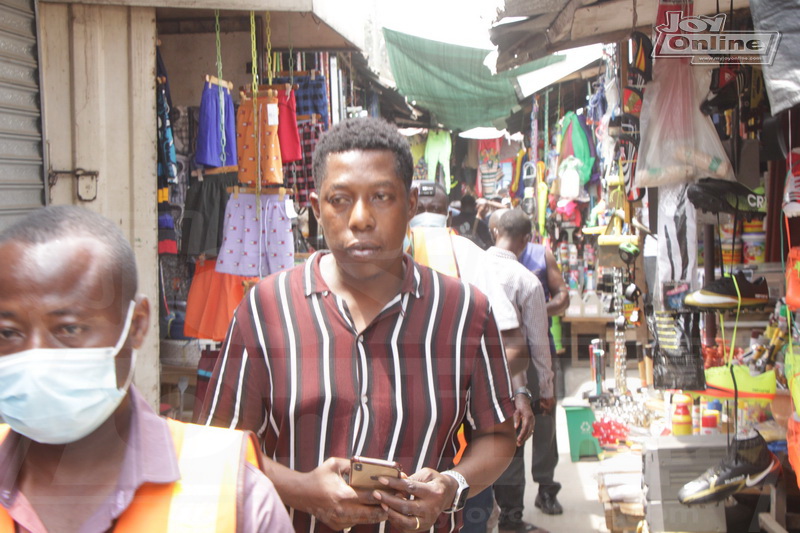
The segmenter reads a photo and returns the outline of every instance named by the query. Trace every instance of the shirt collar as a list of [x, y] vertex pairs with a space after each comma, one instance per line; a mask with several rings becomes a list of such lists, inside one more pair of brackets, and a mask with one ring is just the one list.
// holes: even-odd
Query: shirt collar
[[500, 248], [496, 246], [492, 246], [486, 251], [489, 253], [497, 257], [515, 260], [515, 261], [519, 258], [512, 252], [508, 250]]
[[[325, 293], [330, 292], [330, 289], [322, 277], [320, 267], [320, 259], [331, 251], [318, 251], [308, 258], [304, 266], [304, 279], [305, 295], [308, 297], [315, 293]], [[400, 288], [400, 294], [410, 293], [419, 299], [423, 294], [419, 266], [408, 254], [404, 254], [403, 260], [404, 264], [404, 278]]]

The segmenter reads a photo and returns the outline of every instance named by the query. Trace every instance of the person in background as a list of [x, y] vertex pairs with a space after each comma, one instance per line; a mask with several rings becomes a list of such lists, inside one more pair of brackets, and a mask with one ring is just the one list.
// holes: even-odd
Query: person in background
[[[448, 198], [443, 187], [437, 183], [419, 180], [412, 183], [412, 188], [419, 190], [417, 214], [410, 220], [411, 234], [410, 252], [416, 261], [473, 285], [488, 296], [500, 330], [512, 379], [512, 386], [515, 409], [514, 418], [518, 447], [522, 447], [534, 430], [533, 417], [530, 401], [531, 394], [527, 387], [527, 369], [530, 359], [528, 345], [521, 316], [521, 307], [531, 306], [544, 313], [544, 297], [541, 287], [527, 294], [526, 299], [518, 298], [521, 294], [516, 277], [509, 272], [515, 267], [521, 270], [523, 274], [532, 277], [534, 284], [539, 281], [514, 260], [510, 269], [495, 264], [495, 258], [469, 240], [453, 233], [449, 228]], [[488, 488], [467, 501], [465, 513], [463, 533], [484, 533], [495, 502], [492, 487]]]
[[452, 218], [451, 226], [458, 234], [472, 241], [484, 250], [493, 244], [492, 237], [487, 224], [479, 215], [475, 197], [470, 195], [466, 195], [461, 198], [460, 205], [460, 213]]
[[253, 438], [244, 432], [185, 424], [159, 418], [131, 383], [138, 349], [142, 346], [150, 319], [149, 300], [138, 294], [134, 253], [120, 230], [108, 219], [79, 207], [61, 206], [39, 209], [0, 234], [0, 415], [8, 425], [0, 425], [0, 532], [68, 532], [145, 531], [292, 532], [290, 519], [271, 482], [259, 471], [259, 456]]
[[[533, 479], [538, 485], [538, 492], [534, 504], [545, 514], [558, 515], [563, 513], [563, 509], [557, 497], [562, 485], [553, 479], [558, 461], [555, 414], [555, 402], [544, 401], [535, 409], [537, 427], [541, 430], [533, 437], [533, 452], [531, 469]], [[528, 242], [519, 258], [520, 262], [535, 274], [540, 280], [545, 292], [547, 314], [551, 323], [553, 316], [563, 315], [570, 303], [569, 290], [553, 253], [549, 246]], [[556, 383], [558, 383], [561, 370], [552, 333], [548, 327], [550, 353]]]
[[[515, 273], [517, 295], [515, 299], [521, 311], [532, 364], [528, 368], [528, 382], [533, 391], [529, 393], [528, 400], [534, 402], [539, 408], [552, 410], [555, 403], [551, 353], [548, 335], [549, 331], [543, 286], [537, 277], [517, 261], [531, 238], [531, 221], [521, 209], [502, 209], [494, 212], [490, 219], [490, 227], [497, 244], [486, 252], [496, 258], [497, 268], [505, 268]], [[502, 531], [529, 531], [544, 532], [545, 530], [522, 520], [524, 505], [523, 501], [525, 484], [524, 465], [524, 449], [519, 447], [511, 464], [495, 484], [496, 499], [501, 510], [498, 528]], [[537, 425], [533, 437], [535, 457], [537, 433], [550, 431], [547, 427], [541, 429]]]
[[[314, 155], [314, 173], [318, 189], [310, 201], [331, 251], [317, 252], [302, 266], [265, 278], [250, 291], [235, 314], [211, 380], [202, 418], [208, 424], [256, 430], [266, 456], [266, 470], [291, 513], [296, 531], [382, 531], [387, 524], [399, 531], [455, 531], [461, 527], [460, 512], [468, 495], [481, 492], [506, 468], [515, 449], [510, 380], [498, 329], [486, 296], [468, 285], [418, 264], [403, 252], [409, 220], [417, 213], [417, 191], [411, 189], [413, 162], [408, 143], [393, 126], [380, 119], [360, 118], [340, 122], [321, 137]], [[408, 477], [378, 479], [384, 490], [352, 488], [347, 481], [352, 455], [399, 462]], [[452, 463], [458, 447], [457, 430], [464, 421], [472, 427], [471, 443], [456, 467]]]

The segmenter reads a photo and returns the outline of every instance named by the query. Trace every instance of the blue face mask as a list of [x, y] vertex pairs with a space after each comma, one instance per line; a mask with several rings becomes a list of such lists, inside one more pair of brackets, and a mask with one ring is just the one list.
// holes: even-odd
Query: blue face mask
[[81, 348], [33, 349], [0, 357], [0, 415], [13, 430], [37, 442], [48, 444], [64, 444], [80, 440], [94, 431], [112, 415], [122, 401], [132, 381], [136, 352], [132, 349], [130, 370], [122, 389], [117, 386], [115, 359], [127, 339], [132, 320], [135, 303], [131, 301], [123, 331], [115, 346], [102, 348]]
[[410, 227], [446, 227], [447, 223], [447, 215], [430, 212], [424, 212], [416, 215], [410, 220]]

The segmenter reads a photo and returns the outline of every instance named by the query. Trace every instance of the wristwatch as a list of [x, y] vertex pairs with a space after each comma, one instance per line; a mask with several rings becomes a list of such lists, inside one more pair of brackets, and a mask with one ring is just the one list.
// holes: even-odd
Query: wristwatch
[[469, 486], [464, 477], [459, 472], [452, 470], [448, 470], [440, 473], [450, 477], [457, 481], [458, 486], [452, 506], [448, 509], [443, 510], [446, 513], [454, 513], [464, 508], [469, 492]]
[[514, 392], [512, 397], [515, 397], [516, 395], [523, 394], [527, 396], [530, 402], [531, 400], [532, 402], [532, 394], [530, 390], [526, 387], [522, 386], [524, 387], [518, 387]]

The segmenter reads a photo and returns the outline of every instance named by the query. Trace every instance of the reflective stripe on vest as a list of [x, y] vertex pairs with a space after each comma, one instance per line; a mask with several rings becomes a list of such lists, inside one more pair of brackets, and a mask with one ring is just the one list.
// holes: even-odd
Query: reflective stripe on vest
[[[146, 483], [139, 487], [130, 505], [119, 518], [114, 529], [115, 533], [132, 533], [144, 531], [151, 533], [197, 532], [236, 532], [237, 489], [240, 484], [240, 472], [245, 460], [258, 468], [259, 462], [255, 440], [252, 434], [220, 428], [200, 426], [167, 420], [177, 455], [181, 479], [173, 483], [163, 484]], [[0, 533], [13, 533], [15, 529], [14, 523], [4, 507], [0, 507]], [[8, 425], [0, 425], [0, 443], [9, 431]]]
[[448, 228], [424, 227], [411, 228], [413, 259], [419, 263], [435, 270], [442, 274], [457, 278], [460, 277], [451, 239], [452, 231]]

